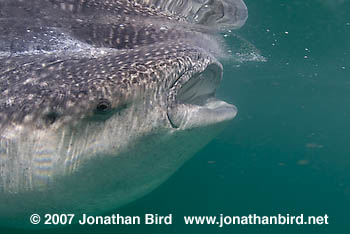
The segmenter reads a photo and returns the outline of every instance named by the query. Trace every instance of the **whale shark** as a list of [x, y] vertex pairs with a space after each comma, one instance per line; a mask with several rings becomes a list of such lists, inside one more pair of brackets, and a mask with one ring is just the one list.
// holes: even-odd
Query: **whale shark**
[[43, 214], [52, 213], [95, 214], [114, 209], [142, 197], [160, 185], [199, 150], [214, 138], [237, 113], [235, 106], [215, 97], [223, 74], [223, 67], [219, 61], [224, 53], [220, 34], [223, 30], [240, 28], [247, 20], [247, 8], [242, 0], [36, 0], [0, 0], [0, 226], [30, 225], [29, 218], [32, 213]]

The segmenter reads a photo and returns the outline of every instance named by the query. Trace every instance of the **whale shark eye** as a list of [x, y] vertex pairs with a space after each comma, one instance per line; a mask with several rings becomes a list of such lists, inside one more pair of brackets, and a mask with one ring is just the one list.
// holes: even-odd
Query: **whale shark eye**
[[100, 100], [95, 109], [93, 115], [92, 115], [89, 117], [88, 118], [89, 121], [104, 121], [116, 114], [120, 114], [121, 112], [127, 108], [127, 106], [126, 104], [122, 104], [114, 108], [112, 108], [111, 102], [107, 100]]
[[106, 100], [103, 100], [99, 102], [96, 108], [96, 111], [99, 113], [104, 113], [108, 112], [111, 108], [111, 104], [110, 102]]
[[48, 124], [52, 124], [55, 123], [58, 118], [58, 116], [59, 116], [57, 112], [53, 111], [48, 113], [44, 116], [44, 117], [46, 121]]

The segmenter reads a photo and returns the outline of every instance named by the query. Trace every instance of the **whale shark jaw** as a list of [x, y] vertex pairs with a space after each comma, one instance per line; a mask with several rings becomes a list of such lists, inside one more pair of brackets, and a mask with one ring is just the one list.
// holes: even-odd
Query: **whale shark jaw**
[[187, 129], [187, 128], [202, 127], [208, 125], [215, 124], [232, 119], [236, 116], [237, 110], [235, 106], [215, 98], [215, 93], [221, 79], [222, 73], [222, 65], [216, 61], [213, 63], [208, 65], [202, 72], [194, 73], [190, 71], [184, 74], [174, 83], [169, 92], [168, 117], [171, 124], [174, 128]]

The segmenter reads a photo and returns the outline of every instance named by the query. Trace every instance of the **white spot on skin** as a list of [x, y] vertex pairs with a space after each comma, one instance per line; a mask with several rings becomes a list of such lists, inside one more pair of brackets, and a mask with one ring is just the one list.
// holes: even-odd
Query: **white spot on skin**
[[40, 87], [44, 87], [48, 86], [48, 83], [46, 82], [42, 82], [38, 85], [40, 85]]
[[74, 5], [73, 4], [69, 4], [69, 9], [72, 13], [74, 9]]
[[29, 78], [22, 83], [25, 85], [30, 83], [34, 83], [35, 80], [33, 78]]
[[66, 103], [66, 107], [69, 108], [73, 107], [74, 105], [75, 104], [71, 101], [67, 101]]
[[6, 104], [9, 106], [13, 104], [14, 104], [14, 99], [11, 97], [6, 100]]
[[62, 10], [66, 10], [66, 3], [61, 3], [60, 6]]

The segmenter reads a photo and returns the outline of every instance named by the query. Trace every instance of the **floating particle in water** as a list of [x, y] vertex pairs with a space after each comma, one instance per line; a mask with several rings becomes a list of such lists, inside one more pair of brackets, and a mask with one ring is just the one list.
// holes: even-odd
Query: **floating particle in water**
[[266, 29], [266, 32], [270, 32], [270, 29]]
[[343, 70], [345, 70], [347, 68], [344, 66], [340, 68]]
[[309, 160], [298, 160], [297, 163], [299, 165], [305, 165], [309, 164]]
[[305, 48], [305, 51], [311, 52], [310, 51], [308, 48]]
[[283, 33], [287, 34], [285, 35], [288, 35], [290, 33], [287, 31]]
[[308, 56], [304, 56], [304, 59], [308, 59]]
[[350, 22], [347, 22], [346, 25], [349, 26], [350, 26]]
[[350, 195], [350, 188], [349, 187], [344, 190], [345, 195]]
[[323, 145], [316, 143], [307, 143], [305, 146], [308, 148], [319, 149], [325, 147]]

